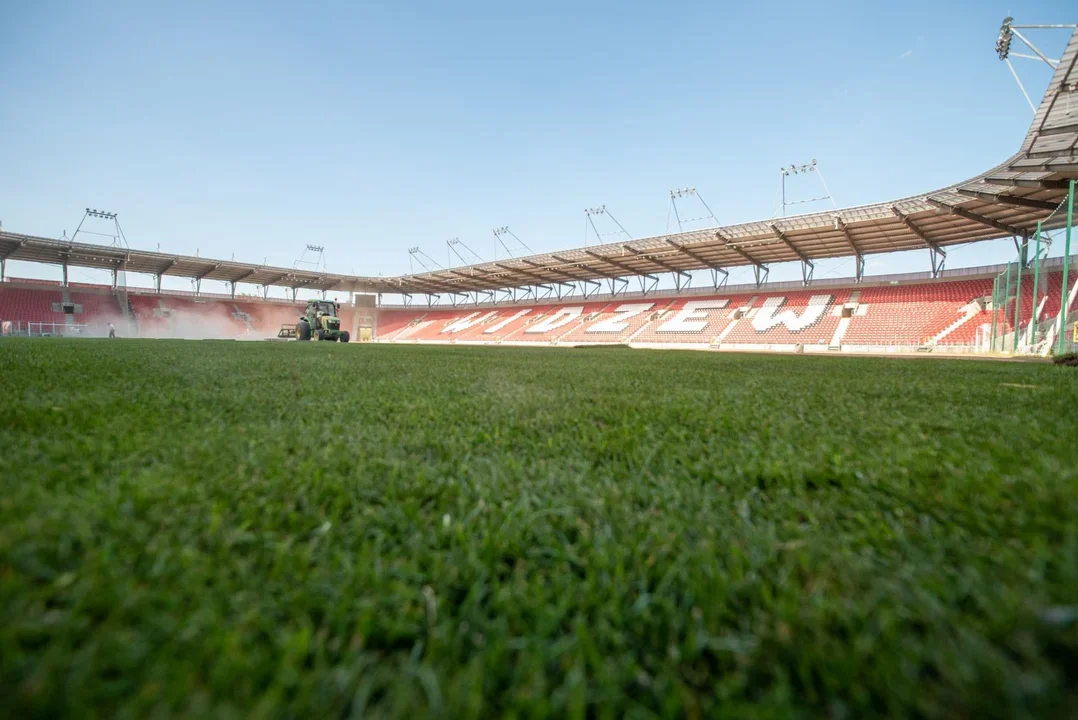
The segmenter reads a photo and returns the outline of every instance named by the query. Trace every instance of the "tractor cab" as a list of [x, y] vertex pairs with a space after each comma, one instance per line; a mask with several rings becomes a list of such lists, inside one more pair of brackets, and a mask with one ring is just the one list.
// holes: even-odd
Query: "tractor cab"
[[338, 317], [339, 309], [339, 305], [332, 301], [320, 300], [322, 301], [309, 301], [306, 315], [318, 318], [325, 316], [332, 317]]

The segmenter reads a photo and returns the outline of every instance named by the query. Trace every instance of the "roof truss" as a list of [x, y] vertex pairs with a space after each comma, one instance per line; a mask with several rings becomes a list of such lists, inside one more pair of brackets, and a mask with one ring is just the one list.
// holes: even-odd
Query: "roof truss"
[[899, 210], [896, 205], [892, 205], [890, 209], [895, 216], [915, 235], [930, 249], [946, 258], [946, 253], [919, 228], [914, 224], [910, 218]]
[[999, 203], [1008, 205], [1053, 211], [1058, 207], [1058, 203], [1030, 198], [970, 190], [964, 188], [960, 188], [956, 191], [964, 196], [992, 203]]
[[925, 199], [929, 204], [951, 213], [1005, 232], [1013, 236], [1024, 236], [1026, 232], [1016, 227], [976, 213], [967, 210], [958, 206], [950, 205], [930, 197]]
[[640, 257], [649, 261], [669, 272], [681, 275], [686, 275], [687, 273], [651, 256], [648, 256], [627, 245], [621, 246], [627, 251], [631, 253], [635, 256]]
[[811, 265], [812, 263], [789, 239], [786, 234], [773, 223], [769, 223], [768, 226], [776, 237], [798, 257], [801, 262]]

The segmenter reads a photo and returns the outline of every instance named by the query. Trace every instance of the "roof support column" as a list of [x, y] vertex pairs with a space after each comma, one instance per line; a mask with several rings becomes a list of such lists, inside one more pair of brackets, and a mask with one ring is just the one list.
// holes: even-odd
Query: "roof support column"
[[769, 273], [769, 266], [757, 264], [752, 267], [754, 267], [755, 285], [758, 290], [767, 280]]
[[162, 274], [158, 273], [154, 275], [154, 284], [157, 295], [161, 293], [161, 288]]
[[616, 297], [618, 293], [623, 291], [629, 285], [629, 280], [625, 278], [609, 278], [608, 283], [610, 290], [611, 297]]
[[932, 277], [937, 280], [943, 272], [946, 259], [946, 255], [941, 251], [933, 247], [929, 247]]
[[[939, 278], [943, 271], [946, 258], [946, 252], [933, 241], [904, 214], [896, 206], [892, 204], [891, 209], [893, 214], [915, 235], [925, 243], [929, 250], [933, 278]], [[944, 206], [929, 198], [925, 198], [928, 203], [937, 206]]]
[[291, 289], [292, 302], [294, 303], [296, 302], [297, 294], [297, 287], [293, 286]]
[[63, 286], [66, 287], [68, 286], [68, 265], [66, 261], [62, 264], [63, 282]]
[[679, 271], [674, 274], [674, 278], [676, 291], [679, 292], [690, 287], [692, 282], [692, 274]]
[[[731, 243], [729, 239], [723, 236], [721, 232], [717, 231], [715, 233], [716, 238], [724, 243], [725, 247], [744, 259], [754, 267], [754, 272], [757, 289], [766, 281], [769, 274], [769, 266], [763, 264], [739, 247]], [[803, 260], [808, 260], [798, 252], [771, 223], [770, 227], [779, 239], [784, 241]]]
[[729, 272], [722, 268], [714, 267], [710, 269], [713, 287], [717, 290], [727, 285]]
[[812, 279], [814, 268], [814, 264], [788, 237], [784, 231], [779, 228], [775, 223], [769, 223], [768, 226], [776, 237], [784, 244], [800, 259], [802, 268], [803, 286], [808, 286]]
[[834, 215], [834, 228], [841, 231], [846, 242], [853, 252], [855, 260], [855, 279], [857, 283], [861, 283], [863, 279], [865, 263], [864, 257], [859, 248], [853, 239], [849, 229], [845, 222], [840, 215]]
[[586, 288], [590, 285], [596, 289], [590, 294], [595, 294], [603, 288], [600, 282], [588, 279], [584, 279], [579, 281], [578, 282], [578, 289], [585, 300], [590, 296]]
[[[641, 293], [646, 296], [650, 292], [654, 291], [657, 286], [659, 280], [658, 277], [650, 274], [645, 274], [638, 277], [641, 289]], [[650, 286], [646, 283], [650, 280], [651, 281]]]
[[6, 259], [0, 259], [0, 282], [5, 281], [6, 271]]
[[196, 297], [200, 296], [201, 278], [197, 278], [195, 282], [195, 288], [196, 286], [195, 293]]
[[[266, 283], [263, 287], [263, 295], [264, 299], [268, 299], [268, 297], [270, 286]], [[234, 297], [236, 283], [234, 281], [232, 284], [233, 292]]]

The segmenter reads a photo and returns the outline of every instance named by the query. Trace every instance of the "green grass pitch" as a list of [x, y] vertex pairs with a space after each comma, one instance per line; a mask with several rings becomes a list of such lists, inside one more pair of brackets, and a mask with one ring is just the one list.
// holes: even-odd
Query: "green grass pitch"
[[1078, 706], [1078, 372], [1049, 365], [966, 361], [774, 356], [662, 351], [12, 339], [0, 342], [0, 696], [11, 717], [70, 716], [127, 717], [665, 717], [1062, 716]]

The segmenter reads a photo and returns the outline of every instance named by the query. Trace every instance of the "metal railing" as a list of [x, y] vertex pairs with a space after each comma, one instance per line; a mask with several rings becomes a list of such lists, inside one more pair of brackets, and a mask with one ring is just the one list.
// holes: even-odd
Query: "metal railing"
[[51, 337], [90, 337], [107, 336], [108, 332], [107, 326], [93, 326], [85, 324], [74, 324], [70, 325], [65, 323], [45, 322], [0, 321], [0, 334], [8, 336]]

